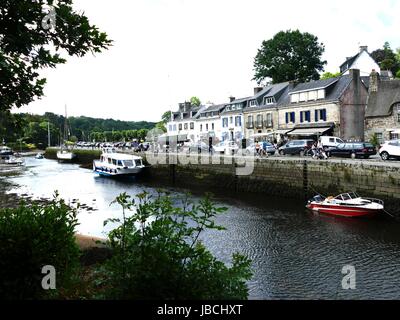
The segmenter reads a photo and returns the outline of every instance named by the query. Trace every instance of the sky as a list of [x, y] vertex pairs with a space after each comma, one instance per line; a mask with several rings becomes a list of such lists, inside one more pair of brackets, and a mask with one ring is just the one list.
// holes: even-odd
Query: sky
[[324, 59], [328, 61], [325, 71], [338, 72], [340, 64], [348, 57], [357, 54], [360, 45], [367, 45], [370, 52], [382, 46], [388, 40], [393, 49], [400, 47], [398, 33], [400, 29], [400, 0], [338, 0], [334, 1], [318, 0], [288, 1], [242, 0], [74, 0], [74, 8], [86, 14], [91, 22], [107, 33], [114, 43], [110, 49], [94, 56], [90, 54], [82, 58], [68, 58], [68, 63], [40, 73], [48, 79], [43, 97], [18, 111], [42, 114], [47, 111], [64, 115], [64, 106], [67, 105], [68, 116], [86, 116], [134, 121], [159, 121], [163, 112], [177, 109], [178, 103], [197, 95], [203, 103], [225, 103], [231, 95], [237, 98], [251, 96], [256, 83], [252, 79], [254, 74], [253, 65], [254, 58], [263, 40], [268, 40], [281, 30], [297, 29], [314, 34], [325, 46]]

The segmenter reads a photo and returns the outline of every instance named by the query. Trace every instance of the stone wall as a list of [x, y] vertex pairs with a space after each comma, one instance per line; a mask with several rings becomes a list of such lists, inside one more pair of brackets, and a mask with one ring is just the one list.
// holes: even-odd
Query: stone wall
[[393, 139], [390, 134], [390, 130], [400, 129], [400, 124], [397, 118], [397, 114], [393, 114], [386, 117], [366, 118], [365, 123], [365, 133], [366, 141], [368, 141], [372, 138], [375, 133], [382, 133], [382, 142]]
[[[378, 162], [366, 162], [346, 160], [335, 160], [325, 161], [279, 158], [256, 159], [254, 163], [254, 171], [249, 175], [237, 175], [237, 170], [243, 168], [243, 164], [226, 163], [212, 164], [199, 157], [197, 162], [193, 161], [189, 164], [177, 164], [173, 161], [168, 164], [153, 165], [149, 167], [147, 177], [154, 182], [169, 183], [180, 187], [208, 189], [211, 191], [216, 189], [236, 193], [256, 193], [261, 195], [278, 196], [287, 198], [306, 199], [311, 197], [317, 193], [327, 196], [349, 191], [355, 191], [363, 196], [379, 198], [385, 201], [390, 211], [400, 213], [400, 166], [393, 166]], [[204, 164], [199, 163], [202, 159]]]

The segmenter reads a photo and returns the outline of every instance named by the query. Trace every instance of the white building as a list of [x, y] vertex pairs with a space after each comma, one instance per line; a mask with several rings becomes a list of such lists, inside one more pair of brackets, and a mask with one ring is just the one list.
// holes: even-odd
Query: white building
[[238, 142], [236, 143], [241, 143], [241, 141], [244, 137], [244, 120], [243, 109], [247, 106], [249, 98], [236, 99], [231, 98], [231, 102], [225, 106], [224, 112], [221, 112], [222, 137], [222, 141], [228, 140]]
[[355, 56], [346, 58], [346, 60], [340, 67], [340, 72], [344, 75], [349, 74], [349, 69], [356, 69], [360, 70], [360, 76], [369, 76], [372, 70], [374, 70], [380, 74], [381, 70], [378, 64], [372, 57], [368, 51], [368, 46], [361, 46], [359, 52]]
[[221, 116], [220, 118], [221, 113], [225, 108], [225, 103], [220, 105], [211, 105], [200, 111], [198, 116], [196, 125], [195, 125], [197, 133], [196, 137], [196, 141], [209, 141], [209, 137], [213, 139], [213, 143], [217, 143], [222, 141], [222, 127]]

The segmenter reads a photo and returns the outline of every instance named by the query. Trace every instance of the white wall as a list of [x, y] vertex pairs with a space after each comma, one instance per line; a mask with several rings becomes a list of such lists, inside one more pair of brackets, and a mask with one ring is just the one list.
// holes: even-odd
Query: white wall
[[[375, 69], [376, 72], [380, 73], [381, 71], [380, 67], [379, 66], [366, 51], [363, 51], [362, 53], [356, 60], [351, 67], [351, 69], [359, 69], [360, 71], [360, 75], [363, 76], [369, 76], [372, 70]], [[349, 71], [347, 71], [343, 74], [349, 74]]]

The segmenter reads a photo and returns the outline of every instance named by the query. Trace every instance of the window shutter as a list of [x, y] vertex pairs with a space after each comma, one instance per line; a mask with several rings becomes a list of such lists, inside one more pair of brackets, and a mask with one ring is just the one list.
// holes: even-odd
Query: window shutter
[[300, 122], [303, 123], [303, 112], [300, 112]]
[[319, 121], [318, 120], [318, 110], [315, 110], [315, 122]]
[[295, 117], [295, 112], [292, 112], [292, 122], [295, 123], [296, 122]]
[[323, 120], [326, 121], [327, 119], [327, 115], [326, 117], [327, 113], [326, 115], [326, 109], [323, 109], [322, 114], [323, 112]]
[[286, 124], [290, 123], [289, 122], [289, 118], [288, 120], [289, 116], [289, 113], [286, 113]]

